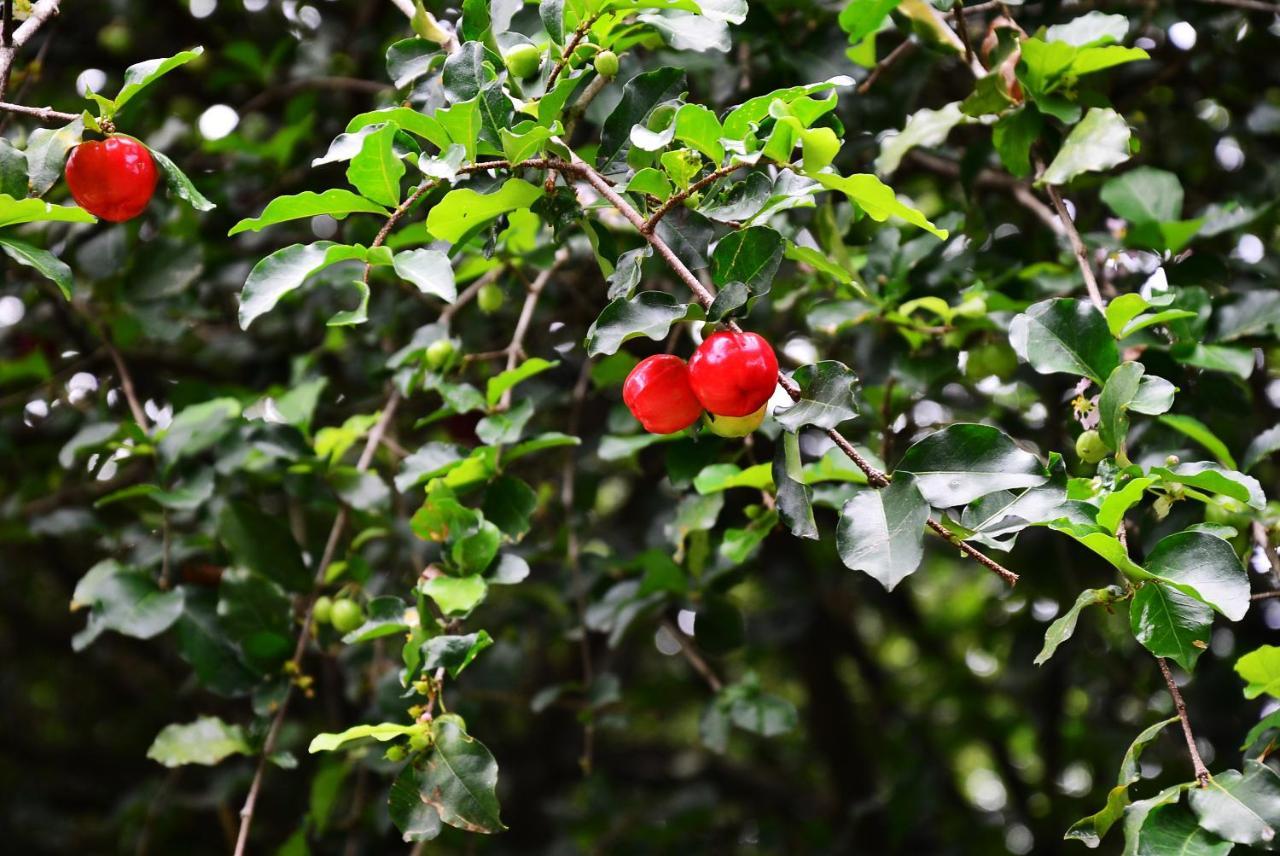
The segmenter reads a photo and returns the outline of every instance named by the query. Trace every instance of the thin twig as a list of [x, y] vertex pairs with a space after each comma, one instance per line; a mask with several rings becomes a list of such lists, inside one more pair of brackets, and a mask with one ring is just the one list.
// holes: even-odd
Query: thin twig
[[965, 62], [971, 64], [974, 60], [974, 53], [972, 47], [967, 25], [964, 16], [964, 12], [963, 1], [955, 3], [950, 11], [954, 13], [955, 21], [954, 27], [963, 43], [965, 52]]
[[900, 44], [883, 59], [874, 66], [868, 76], [855, 90], [857, 94], [864, 95], [872, 88], [882, 74], [899, 61], [913, 52], [917, 46], [914, 40], [909, 38]]
[[[524, 353], [524, 342], [538, 302], [546, 286], [555, 272], [569, 257], [568, 251], [563, 249], [557, 252], [551, 264], [539, 273], [528, 287], [525, 299], [510, 342], [506, 349], [507, 359], [505, 368], [509, 371], [515, 369], [520, 358]], [[499, 410], [509, 409], [514, 388], [509, 387], [500, 398]]]
[[579, 121], [583, 116], [589, 106], [604, 88], [611, 82], [611, 78], [596, 74], [588, 84], [579, 97], [569, 109], [565, 128], [564, 139], [571, 143]]
[[550, 91], [559, 75], [567, 65], [572, 54], [587, 32], [600, 15], [596, 14], [584, 19], [575, 30], [573, 35], [565, 47], [560, 58], [556, 62], [548, 76], [546, 87], [547, 91]]
[[[574, 447], [568, 447], [562, 471], [561, 503], [566, 524], [566, 562], [570, 570], [579, 627], [579, 645], [583, 687], [587, 692], [595, 680], [590, 640], [586, 622], [588, 602], [581, 569], [580, 544], [577, 525], [573, 518], [576, 495], [576, 467], [578, 456]], [[585, 399], [591, 375], [591, 361], [584, 360], [572, 393], [572, 407], [567, 425], [567, 434], [576, 436], [580, 428]], [[595, 708], [588, 703], [583, 712], [584, 742], [580, 763], [584, 775], [589, 775], [593, 765], [595, 722]]]
[[1250, 595], [1250, 600], [1263, 600], [1276, 598], [1280, 598], [1280, 591], [1274, 590], [1268, 590], [1270, 591], [1257, 592]]
[[1157, 661], [1174, 703], [1175, 709], [1179, 718], [1192, 762], [1196, 780], [1201, 788], [1207, 786], [1210, 778], [1210, 774], [1203, 761], [1198, 750], [1184, 701], [1166, 661], [1164, 657], [1156, 657]]
[[[1046, 183], [1045, 188], [1071, 245], [1081, 271], [1090, 300], [1101, 311], [1105, 311], [1105, 305], [1089, 257], [1088, 251], [1056, 185]], [[1043, 162], [1037, 156], [1036, 161], [1037, 177], [1042, 176], [1045, 170]]]
[[1272, 584], [1280, 590], [1280, 557], [1271, 543], [1266, 527], [1260, 521], [1253, 521], [1251, 525], [1251, 535], [1255, 544], [1264, 554], [1268, 561], [1271, 570]]
[[9, 26], [5, 26], [5, 38], [3, 44], [0, 44], [0, 98], [2, 98], [7, 88], [13, 63], [17, 50], [27, 43], [47, 20], [58, 13], [60, 0], [40, 0], [31, 9], [28, 18], [10, 34]]
[[723, 682], [699, 652], [693, 640], [668, 619], [663, 619], [662, 625], [680, 645], [682, 654], [690, 664], [704, 679], [713, 692], [718, 693], [723, 689]]
[[474, 298], [483, 287], [494, 282], [499, 279], [506, 269], [505, 265], [498, 265], [477, 278], [458, 294], [457, 298], [440, 312], [438, 321], [446, 324], [454, 315]]
[[720, 178], [733, 172], [740, 168], [741, 164], [731, 164], [717, 169], [695, 182], [686, 189], [672, 196], [656, 210], [644, 223], [641, 231], [646, 234], [652, 231], [663, 217], [671, 210], [682, 203], [691, 196]]
[[[241, 820], [234, 852], [236, 856], [243, 856], [267, 765], [275, 749], [295, 687], [291, 682], [286, 689], [266, 736], [253, 780], [240, 813]], [[347, 506], [342, 506], [336, 515], [314, 577], [312, 591], [309, 597], [291, 661], [285, 669], [298, 672], [310, 636], [317, 593], [336, 554], [338, 545], [344, 533], [349, 517]], [[398, 391], [393, 390], [386, 401], [379, 419], [370, 432], [356, 467], [358, 473], [368, 469], [385, 433], [393, 418], [401, 399]]]
[[1198, 2], [1245, 10], [1266, 12], [1280, 15], [1280, 4], [1273, 3], [1260, 0], [1198, 0]]
[[138, 398], [133, 380], [128, 368], [120, 352], [106, 336], [105, 331], [99, 330], [99, 335], [119, 374], [122, 390], [132, 415], [141, 430], [145, 433], [150, 433], [150, 426], [145, 411]]
[[51, 107], [33, 107], [0, 101], [0, 111], [14, 113], [31, 116], [43, 122], [48, 123], [54, 121], [66, 123], [71, 122], [79, 118], [79, 114], [69, 113], [55, 110]]

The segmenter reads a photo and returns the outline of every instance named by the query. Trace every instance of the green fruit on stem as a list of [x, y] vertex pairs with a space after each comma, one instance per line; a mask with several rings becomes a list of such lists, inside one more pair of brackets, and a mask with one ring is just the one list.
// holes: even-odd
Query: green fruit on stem
[[318, 624], [326, 624], [330, 623], [332, 616], [333, 600], [327, 596], [322, 596], [316, 599], [313, 608], [313, 619]]
[[709, 427], [712, 433], [722, 437], [731, 438], [743, 437], [753, 432], [763, 423], [767, 407], [767, 403], [753, 413], [743, 416], [737, 417], [709, 414]]
[[1110, 453], [1110, 449], [1105, 444], [1096, 430], [1088, 430], [1081, 433], [1076, 441], [1075, 448], [1077, 456], [1086, 463], [1097, 463], [1105, 458]]
[[364, 611], [357, 602], [348, 598], [340, 598], [333, 602], [331, 614], [332, 624], [337, 631], [344, 634], [351, 632], [361, 626], [364, 622]]
[[448, 365], [455, 352], [455, 348], [451, 340], [446, 338], [435, 341], [427, 348], [425, 355], [426, 365], [433, 371], [440, 371]]
[[482, 312], [486, 314], [492, 314], [501, 308], [505, 300], [505, 295], [502, 289], [495, 284], [489, 283], [482, 287], [476, 296], [477, 304]]
[[542, 54], [533, 44], [521, 44], [514, 47], [504, 55], [504, 62], [509, 72], [514, 76], [521, 79], [528, 77], [537, 72], [541, 64]]
[[611, 78], [617, 75], [619, 68], [619, 60], [616, 54], [609, 50], [604, 50], [597, 54], [594, 61], [595, 70], [601, 75], [607, 78]]

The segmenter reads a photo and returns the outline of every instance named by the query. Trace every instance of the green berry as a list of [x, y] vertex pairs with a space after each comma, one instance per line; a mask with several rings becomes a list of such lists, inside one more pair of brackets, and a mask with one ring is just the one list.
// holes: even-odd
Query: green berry
[[333, 603], [332, 599], [327, 596], [322, 596], [316, 599], [313, 608], [313, 619], [318, 624], [325, 624], [330, 623], [332, 616]]
[[541, 64], [542, 54], [533, 44], [520, 44], [513, 48], [504, 55], [504, 63], [511, 74], [515, 77], [521, 79], [528, 77], [537, 72]]
[[346, 634], [360, 627], [364, 622], [364, 612], [360, 605], [355, 601], [348, 598], [340, 598], [332, 603], [331, 617], [334, 628], [341, 633]]
[[433, 342], [427, 349], [425, 355], [426, 364], [433, 371], [439, 372], [448, 365], [455, 352], [455, 348], [451, 340], [445, 338]]
[[619, 70], [619, 60], [617, 56], [613, 51], [605, 50], [597, 54], [594, 61], [595, 70], [601, 75], [607, 78], [611, 78], [616, 76]]
[[734, 417], [709, 414], [709, 425], [711, 432], [719, 436], [729, 438], [737, 438], [746, 436], [756, 430], [763, 422], [767, 407], [767, 403], [753, 413], [742, 417]]
[[1097, 430], [1088, 430], [1081, 433], [1077, 439], [1075, 446], [1077, 456], [1086, 463], [1096, 463], [1104, 459], [1110, 452]]
[[502, 289], [495, 284], [489, 283], [482, 287], [477, 295], [477, 303], [481, 311], [486, 314], [492, 314], [501, 308], [505, 300], [505, 295]]

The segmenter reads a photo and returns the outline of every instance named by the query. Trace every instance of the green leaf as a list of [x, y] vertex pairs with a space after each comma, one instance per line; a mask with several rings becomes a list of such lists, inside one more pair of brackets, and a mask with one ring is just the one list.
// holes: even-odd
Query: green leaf
[[649, 115], [656, 106], [677, 96], [685, 90], [685, 72], [679, 68], [662, 67], [636, 75], [624, 85], [620, 101], [604, 122], [601, 132], [597, 161], [598, 167], [606, 173], [615, 172], [618, 165], [625, 164], [625, 155], [630, 143], [630, 134], [633, 126], [644, 124]]
[[1250, 759], [1245, 762], [1244, 773], [1230, 770], [1214, 775], [1206, 787], [1189, 790], [1188, 802], [1202, 829], [1215, 834], [1228, 841], [1251, 846], [1272, 844], [1276, 837], [1276, 827], [1280, 825], [1280, 777], [1264, 763]]
[[1141, 779], [1139, 761], [1141, 753], [1155, 740], [1166, 726], [1178, 721], [1176, 716], [1151, 725], [1136, 737], [1127, 750], [1121, 764], [1117, 785], [1108, 793], [1106, 805], [1100, 811], [1073, 824], [1064, 838], [1078, 840], [1095, 849], [1109, 830], [1124, 815], [1126, 807], [1130, 805], [1129, 787]]
[[1002, 163], [1008, 171], [1019, 178], [1027, 178], [1032, 172], [1030, 156], [1031, 148], [1039, 138], [1043, 125], [1043, 117], [1038, 111], [1030, 107], [1024, 108], [1001, 118], [992, 128], [992, 141]]
[[215, 445], [233, 426], [233, 421], [242, 414], [239, 402], [231, 398], [219, 398], [188, 406], [177, 413], [161, 438], [158, 446], [159, 456], [171, 465], [181, 459], [196, 455]]
[[282, 297], [302, 286], [308, 277], [336, 263], [350, 260], [365, 261], [370, 260], [370, 250], [358, 245], [340, 245], [326, 240], [310, 244], [294, 244], [277, 251], [258, 262], [251, 271], [242, 290], [239, 317], [241, 329], [246, 330], [258, 318], [273, 309]]
[[504, 371], [488, 380], [486, 386], [486, 402], [490, 408], [495, 406], [500, 400], [505, 392], [526, 380], [558, 366], [559, 361], [550, 361], [535, 357], [526, 360], [515, 368]]
[[453, 269], [447, 256], [439, 250], [425, 249], [413, 249], [400, 252], [395, 255], [392, 262], [394, 270], [398, 276], [416, 286], [421, 293], [433, 295], [448, 303], [452, 303], [457, 297], [457, 293]]
[[497, 764], [487, 749], [464, 731], [457, 717], [448, 715], [436, 718], [431, 725], [433, 748], [427, 755], [420, 782], [422, 799], [436, 809], [444, 823], [471, 832], [492, 833], [506, 830], [499, 816], [499, 807], [495, 791], [498, 772]]
[[467, 41], [446, 58], [442, 72], [442, 86], [446, 96], [453, 103], [468, 101], [478, 96], [483, 86], [495, 76], [492, 68], [485, 68], [485, 46], [477, 41]]
[[486, 570], [496, 556], [501, 543], [501, 531], [491, 521], [482, 520], [476, 530], [453, 541], [450, 556], [454, 565], [465, 575], [479, 574]]
[[760, 226], [752, 226], [729, 234], [717, 243], [711, 257], [712, 280], [718, 286], [723, 287], [733, 282], [740, 282], [746, 285], [753, 296], [767, 294], [783, 257], [784, 238], [772, 229]]
[[241, 220], [228, 233], [228, 237], [248, 231], [256, 231], [283, 222], [326, 214], [340, 220], [352, 213], [360, 212], [387, 215], [386, 208], [345, 189], [333, 188], [320, 193], [308, 191], [293, 195], [278, 197], [270, 202], [259, 217]]
[[1101, 189], [1100, 196], [1116, 215], [1134, 223], [1158, 223], [1177, 220], [1181, 213], [1183, 201], [1183, 189], [1176, 175], [1164, 170], [1143, 166], [1129, 171], [1122, 175], [1108, 180]]
[[443, 829], [439, 814], [436, 809], [425, 801], [422, 792], [422, 774], [411, 762], [404, 767], [393, 783], [388, 800], [389, 815], [406, 842], [431, 840], [436, 838]]
[[656, 341], [665, 338], [673, 324], [699, 312], [695, 306], [678, 302], [674, 296], [666, 292], [646, 291], [629, 298], [618, 298], [608, 304], [587, 331], [586, 342], [588, 353], [592, 357], [616, 353], [624, 342], [642, 335]]
[[917, 486], [917, 479], [910, 473], [899, 471], [887, 488], [861, 490], [843, 506], [837, 531], [837, 549], [845, 567], [866, 572], [890, 591], [903, 579], [915, 572], [923, 556], [924, 527], [929, 518], [929, 507]]
[[542, 188], [520, 179], [512, 178], [506, 181], [498, 191], [485, 195], [468, 188], [461, 188], [450, 191], [430, 211], [427, 218], [427, 227], [432, 236], [457, 244], [469, 231], [503, 214], [529, 206], [543, 194]]
[[[1136, 836], [1136, 845], [1132, 852], [1136, 856], [1168, 856], [1173, 853], [1179, 856], [1225, 856], [1230, 853], [1234, 845], [1201, 828], [1192, 812], [1177, 804], [1158, 804], [1144, 815]], [[1129, 825], [1126, 819], [1126, 833], [1128, 838]]]
[[687, 103], [681, 106], [675, 115], [674, 129], [675, 139], [698, 151], [718, 166], [724, 158], [725, 150], [720, 141], [723, 131], [721, 124], [712, 110], [700, 104]]
[[809, 176], [828, 189], [840, 191], [874, 221], [883, 222], [891, 216], [899, 217], [906, 222], [919, 227], [944, 240], [949, 236], [948, 231], [936, 227], [919, 211], [899, 201], [893, 190], [873, 175], [861, 174], [845, 177], [830, 173], [820, 172]]
[[1243, 469], [1246, 473], [1260, 462], [1280, 449], [1280, 425], [1276, 425], [1262, 432], [1251, 441], [1245, 452], [1243, 460]]
[[72, 610], [88, 608], [90, 612], [87, 626], [71, 640], [74, 651], [82, 651], [104, 631], [111, 630], [137, 639], [150, 639], [165, 631], [177, 621], [183, 610], [183, 595], [181, 591], [162, 591], [150, 575], [139, 569], [123, 565], [113, 560], [105, 560], [93, 566], [78, 582], [73, 594], [71, 605]]
[[1178, 414], [1166, 414], [1159, 417], [1160, 422], [1194, 440], [1210, 452], [1223, 466], [1233, 470], [1237, 468], [1236, 462], [1224, 443], [1205, 425], [1194, 417]]
[[503, 475], [491, 483], [486, 490], [483, 511], [486, 518], [494, 524], [508, 537], [514, 540], [522, 538], [530, 530], [532, 516], [537, 506], [537, 495], [527, 483], [515, 476]]
[[987, 425], [962, 423], [949, 426], [922, 439], [909, 448], [898, 465], [897, 472], [907, 472], [916, 475], [920, 492], [933, 507], [944, 508], [964, 505], [984, 495], [997, 491], [1038, 486], [1049, 480], [1044, 467], [1035, 456], [1018, 447], [1008, 435], [996, 428]]
[[1034, 660], [1034, 664], [1038, 666], [1049, 660], [1061, 644], [1073, 636], [1081, 611], [1088, 606], [1113, 603], [1124, 595], [1124, 591], [1118, 585], [1100, 589], [1088, 589], [1082, 592], [1068, 611], [1054, 621], [1046, 631], [1043, 647]]
[[1166, 537], [1156, 544], [1148, 556], [1146, 566], [1149, 572], [1181, 592], [1205, 603], [1232, 621], [1239, 621], [1246, 613], [1251, 602], [1248, 578], [1234, 550], [1229, 543], [1220, 538], [1200, 532], [1184, 531]]
[[526, 425], [533, 414], [532, 400], [524, 399], [507, 411], [491, 414], [480, 421], [476, 428], [476, 433], [480, 440], [487, 445], [502, 445], [516, 442], [521, 436]]
[[807, 486], [802, 468], [798, 433], [784, 432], [777, 440], [771, 473], [776, 493], [776, 506], [782, 521], [795, 537], [818, 540], [819, 535], [812, 509], [812, 490]]
[[225, 506], [218, 523], [218, 535], [235, 562], [264, 577], [270, 579], [295, 592], [307, 591], [311, 586], [312, 575], [303, 562], [301, 551], [281, 516], [269, 515], [247, 502], [230, 502]]
[[147, 751], [147, 757], [169, 768], [190, 764], [214, 765], [234, 754], [252, 755], [252, 750], [246, 732], [241, 726], [229, 724], [217, 717], [200, 717], [188, 724], [170, 724], [160, 731]]
[[1095, 108], [1088, 111], [1082, 121], [1073, 128], [1064, 141], [1058, 153], [1040, 178], [1042, 183], [1062, 185], [1084, 172], [1103, 171], [1129, 160], [1131, 130], [1123, 117], [1111, 108]]
[[1078, 47], [1083, 47], [1123, 42], [1129, 27], [1129, 20], [1125, 15], [1109, 14], [1098, 11], [1092, 11], [1067, 23], [1048, 27], [1045, 34], [1045, 40], [1049, 42], [1061, 42]]
[[774, 484], [772, 480], [772, 465], [765, 463], [759, 464], [743, 469], [732, 463], [710, 464], [703, 468], [692, 481], [695, 489], [701, 496], [737, 488], [744, 488], [758, 491], [772, 488]]
[[411, 37], [393, 43], [387, 50], [385, 58], [388, 75], [397, 89], [401, 89], [431, 71], [443, 56], [437, 43], [418, 37]]
[[857, 406], [854, 399], [857, 380], [855, 373], [842, 363], [831, 359], [798, 368], [791, 377], [802, 390], [802, 397], [791, 405], [777, 411], [774, 418], [789, 432], [795, 432], [808, 425], [830, 430], [857, 415]]
[[1124, 451], [1129, 425], [1128, 411], [1131, 403], [1138, 393], [1140, 382], [1145, 370], [1141, 363], [1126, 361], [1114, 369], [1107, 378], [1099, 398], [1100, 419], [1098, 429], [1103, 441], [1110, 449]]
[[356, 644], [394, 635], [404, 635], [410, 628], [406, 614], [406, 604], [398, 597], [385, 595], [373, 598], [368, 602], [365, 613], [365, 620], [361, 626], [345, 634], [342, 641], [346, 644]]
[[1132, 561], [1125, 546], [1114, 535], [1099, 530], [1095, 524], [1077, 522], [1064, 518], [1048, 523], [1049, 528], [1068, 535], [1104, 559], [1132, 580], [1149, 580], [1152, 576], [1143, 568]]
[[399, 737], [421, 732], [423, 727], [416, 724], [405, 725], [393, 723], [379, 723], [353, 726], [339, 733], [324, 733], [316, 735], [309, 744], [308, 752], [312, 754], [325, 751], [333, 751], [344, 748], [347, 744], [366, 739], [371, 739], [381, 742], [386, 742]]
[[185, 201], [198, 211], [207, 211], [212, 210], [217, 206], [201, 194], [186, 174], [170, 159], [158, 150], [147, 147], [159, 167], [171, 194]]
[[1154, 580], [1142, 586], [1135, 595], [1130, 611], [1131, 629], [1135, 638], [1155, 656], [1171, 658], [1187, 671], [1191, 673], [1201, 653], [1207, 648], [1213, 619], [1213, 609], [1197, 600]]
[[192, 49], [183, 51], [170, 57], [150, 60], [132, 65], [126, 69], [122, 88], [111, 103], [113, 109], [107, 114], [108, 118], [121, 109], [143, 89], [164, 75], [203, 54], [204, 48], [198, 46]]
[[1040, 374], [1065, 373], [1087, 377], [1101, 385], [1119, 363], [1119, 351], [1102, 314], [1089, 303], [1071, 298], [1056, 298], [1034, 304], [1012, 320], [1009, 330], [1010, 343], [1020, 359], [1031, 364]]
[[1266, 499], [1258, 480], [1241, 473], [1225, 469], [1216, 463], [1208, 462], [1190, 462], [1171, 467], [1150, 467], [1150, 474], [1159, 477], [1162, 481], [1190, 486], [1226, 496], [1260, 509], [1265, 505]]
[[[0, 139], [0, 197], [22, 198], [27, 196], [28, 188], [27, 160], [24, 152], [18, 149], [7, 139]], [[0, 211], [4, 206], [0, 205]]]
[[423, 593], [432, 598], [445, 615], [464, 617], [484, 600], [487, 594], [487, 584], [483, 577], [478, 574], [462, 577], [438, 576], [425, 582], [421, 587]]
[[1109, 493], [1100, 504], [1096, 519], [1098, 525], [1111, 534], [1116, 534], [1128, 509], [1140, 501], [1148, 487], [1155, 483], [1158, 479], [1146, 477], [1139, 477], [1128, 480], [1121, 489]]
[[850, 0], [838, 15], [838, 23], [841, 29], [848, 33], [850, 44], [856, 44], [879, 30], [890, 13], [899, 6], [902, 0]]
[[493, 640], [485, 630], [465, 635], [446, 635], [433, 637], [422, 644], [423, 658], [422, 668], [427, 672], [442, 667], [446, 668], [451, 678], [456, 678], [474, 659], [480, 652], [493, 644]]
[[[0, 250], [16, 262], [32, 268], [56, 284], [66, 299], [71, 300], [74, 281], [71, 269], [50, 252], [6, 235], [0, 234]], [[38, 203], [40, 200], [29, 200]]]
[[1243, 692], [1246, 698], [1253, 699], [1264, 693], [1280, 699], [1280, 647], [1264, 645], [1242, 656], [1236, 662], [1234, 669], [1247, 684]]
[[36, 198], [15, 199], [11, 196], [0, 194], [0, 228], [26, 223], [46, 221], [53, 222], [72, 222], [93, 223], [98, 221], [95, 217], [79, 207], [55, 205]]
[[347, 179], [363, 197], [386, 207], [396, 207], [401, 198], [401, 179], [405, 172], [404, 162], [395, 154], [393, 143], [398, 129], [393, 124], [386, 124], [380, 129], [366, 136], [359, 151], [351, 160], [346, 173]]
[[1187, 347], [1176, 346], [1170, 350], [1171, 355], [1180, 363], [1198, 368], [1232, 374], [1242, 379], [1248, 379], [1252, 374], [1255, 364], [1254, 350], [1247, 348], [1221, 345], [1196, 343]]
[[[81, 142], [85, 128], [83, 119], [78, 117], [67, 125], [56, 129], [38, 128], [30, 133], [25, 150], [30, 194], [41, 198], [61, 177], [69, 151]], [[3, 206], [0, 206], [0, 225], [8, 225], [13, 221], [7, 221]]]
[[903, 158], [912, 148], [938, 146], [945, 142], [952, 129], [966, 119], [957, 101], [936, 110], [923, 108], [910, 115], [902, 131], [888, 135], [881, 142], [880, 152], [875, 161], [876, 172], [889, 177], [896, 171]]

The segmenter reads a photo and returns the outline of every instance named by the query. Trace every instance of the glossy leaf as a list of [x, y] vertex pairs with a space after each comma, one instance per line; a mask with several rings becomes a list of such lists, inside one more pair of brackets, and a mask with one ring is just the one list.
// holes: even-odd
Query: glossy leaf
[[200, 717], [189, 724], [169, 724], [156, 736], [147, 752], [147, 757], [169, 768], [189, 764], [214, 765], [235, 754], [250, 755], [252, 751], [246, 732], [241, 726], [229, 724], [217, 717]]
[[432, 208], [427, 217], [427, 228], [433, 236], [457, 244], [467, 233], [497, 217], [515, 210], [528, 207], [542, 195], [542, 189], [521, 179], [511, 177], [495, 193], [481, 194], [470, 188], [460, 188], [451, 191]]
[[1088, 589], [1082, 592], [1067, 612], [1057, 618], [1046, 631], [1043, 647], [1034, 660], [1035, 665], [1041, 665], [1050, 659], [1061, 644], [1073, 636], [1081, 611], [1088, 606], [1109, 604], [1120, 598], [1124, 591], [1115, 585], [1100, 589]]
[[1213, 620], [1213, 610], [1198, 600], [1159, 582], [1153, 581], [1142, 586], [1135, 595], [1130, 610], [1131, 629], [1136, 639], [1155, 656], [1171, 658], [1188, 672], [1192, 671], [1201, 653], [1207, 649]]
[[660, 340], [666, 337], [673, 323], [688, 318], [692, 309], [690, 305], [677, 302], [676, 298], [665, 292], [641, 292], [632, 298], [618, 298], [607, 305], [587, 331], [586, 344], [589, 355], [594, 356], [614, 354], [627, 340], [641, 336], [654, 340]]
[[1178, 721], [1177, 717], [1172, 717], [1147, 727], [1134, 740], [1126, 751], [1120, 767], [1117, 784], [1108, 794], [1106, 805], [1100, 811], [1073, 824], [1066, 834], [1065, 838], [1079, 840], [1092, 848], [1096, 847], [1112, 826], [1121, 819], [1130, 803], [1129, 787], [1141, 780], [1139, 760], [1143, 751], [1154, 742], [1165, 727]]
[[1213, 775], [1206, 787], [1189, 791], [1188, 802], [1202, 829], [1215, 834], [1228, 841], [1246, 845], [1268, 845], [1276, 839], [1276, 827], [1280, 825], [1280, 777], [1265, 764], [1255, 760], [1246, 760], [1243, 772], [1230, 770]]
[[925, 437], [909, 448], [898, 465], [897, 471], [916, 475], [920, 492], [931, 505], [940, 508], [959, 506], [996, 491], [1032, 487], [1043, 484], [1048, 478], [1043, 466], [1035, 456], [1019, 448], [1008, 435], [994, 427], [977, 424], [956, 424]]
[[352, 213], [372, 213], [386, 215], [388, 211], [382, 206], [343, 188], [332, 188], [321, 193], [306, 191], [295, 195], [278, 197], [270, 202], [258, 217], [241, 220], [227, 234], [231, 236], [249, 231], [255, 232], [272, 225], [293, 220], [325, 215], [341, 219]]
[[497, 764], [487, 748], [466, 733], [456, 716], [441, 716], [431, 723], [433, 745], [425, 760], [420, 782], [422, 799], [435, 808], [445, 823], [471, 832], [494, 833], [506, 829], [499, 816], [499, 807], [495, 791], [498, 772]]
[[1103, 317], [1090, 303], [1072, 298], [1057, 298], [1036, 303], [1012, 320], [1009, 333], [1010, 343], [1021, 360], [1029, 363], [1040, 374], [1065, 373], [1088, 377], [1101, 385], [1119, 364], [1119, 351]]
[[842, 507], [837, 533], [837, 549], [844, 564], [851, 569], [864, 571], [876, 579], [889, 591], [918, 568], [923, 555], [924, 526], [929, 518], [929, 507], [917, 486], [915, 476], [900, 470], [887, 488], [862, 490]]

